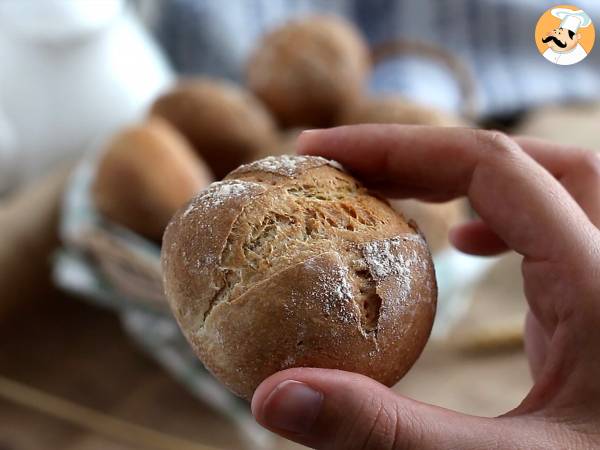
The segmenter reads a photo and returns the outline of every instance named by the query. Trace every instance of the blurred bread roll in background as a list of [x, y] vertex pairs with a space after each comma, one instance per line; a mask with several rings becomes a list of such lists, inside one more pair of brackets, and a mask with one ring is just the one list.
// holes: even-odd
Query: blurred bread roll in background
[[360, 99], [354, 103], [347, 106], [341, 113], [339, 120], [339, 124], [348, 125], [365, 123], [392, 124], [404, 124], [438, 126], [460, 126], [465, 124], [462, 119], [440, 110], [415, 103], [405, 98], [395, 95], [384, 96], [366, 97]]
[[241, 167], [229, 174], [224, 181], [212, 184], [174, 217], [167, 229], [162, 250], [162, 261], [165, 291], [176, 319], [193, 348], [206, 367], [234, 393], [249, 400], [260, 382], [278, 370], [299, 366], [333, 368], [362, 373], [389, 386], [398, 381], [414, 363], [428, 339], [435, 312], [437, 291], [431, 256], [425, 241], [414, 224], [406, 221], [384, 201], [371, 195], [359, 183], [336, 164], [319, 157], [281, 156], [267, 158]]
[[428, 203], [413, 199], [406, 199], [402, 200], [391, 200], [391, 204], [396, 210], [401, 211], [404, 216], [413, 220], [418, 223], [422, 232], [425, 236], [431, 250], [434, 254], [450, 246], [448, 237], [450, 229], [456, 225], [466, 221], [469, 217], [469, 207], [468, 202], [464, 199], [457, 199], [449, 202], [441, 203]]
[[185, 139], [167, 122], [159, 118], [153, 118], [144, 123], [124, 130], [115, 136], [107, 145], [101, 155], [92, 189], [92, 194], [96, 207], [103, 216], [149, 239], [160, 242], [165, 228], [173, 214], [197, 193], [212, 181], [212, 175], [207, 167], [196, 155]]
[[205, 78], [183, 80], [177, 87], [158, 98], [151, 109], [150, 114], [162, 117], [170, 122], [184, 135], [202, 158], [209, 165], [218, 180], [241, 164], [256, 159], [264, 148], [274, 147], [277, 142], [276, 126], [269, 112], [253, 94], [229, 81]]
[[260, 156], [256, 159], [262, 159], [266, 157], [272, 156], [295, 155], [296, 151], [296, 142], [303, 129], [299, 128], [282, 129], [278, 134], [278, 138], [277, 145], [268, 148], [264, 148], [260, 153]]
[[247, 85], [269, 108], [283, 127], [303, 126], [325, 127], [334, 125], [339, 114], [361, 94], [366, 79], [370, 71], [370, 57], [367, 45], [357, 29], [350, 23], [341, 18], [332, 16], [313, 16], [291, 21], [265, 35], [249, 58], [247, 65]]

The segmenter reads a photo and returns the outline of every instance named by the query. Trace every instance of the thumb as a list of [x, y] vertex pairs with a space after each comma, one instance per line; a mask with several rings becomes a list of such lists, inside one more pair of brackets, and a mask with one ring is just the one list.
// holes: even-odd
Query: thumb
[[469, 416], [421, 403], [396, 395], [384, 386], [369, 378], [357, 374], [335, 370], [299, 368], [281, 371], [267, 379], [257, 388], [252, 401], [252, 411], [256, 419], [261, 425], [286, 438], [317, 449], [374, 449], [383, 450], [406, 449], [447, 449], [518, 448], [533, 437], [530, 429], [527, 439], [517, 439], [518, 419], [509, 417], [492, 419]]

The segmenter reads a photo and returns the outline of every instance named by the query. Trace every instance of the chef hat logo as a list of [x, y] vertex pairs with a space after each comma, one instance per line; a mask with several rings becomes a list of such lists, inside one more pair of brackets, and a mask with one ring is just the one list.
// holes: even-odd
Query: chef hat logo
[[561, 28], [572, 31], [576, 34], [580, 28], [586, 28], [590, 26], [592, 22], [590, 17], [582, 10], [578, 10], [574, 11], [570, 9], [564, 8], [555, 8], [551, 10], [551, 14], [561, 20], [560, 27]]
[[565, 66], [576, 64], [584, 60], [593, 49], [595, 37], [595, 30], [592, 18], [584, 10], [572, 5], [558, 5], [549, 9], [540, 17], [535, 32], [535, 43], [540, 54], [547, 60], [555, 64]]

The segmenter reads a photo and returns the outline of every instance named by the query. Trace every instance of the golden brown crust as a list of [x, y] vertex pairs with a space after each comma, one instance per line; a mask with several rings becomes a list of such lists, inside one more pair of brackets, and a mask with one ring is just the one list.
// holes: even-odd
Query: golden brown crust
[[332, 126], [340, 111], [359, 96], [370, 67], [369, 52], [366, 44], [356, 29], [349, 23], [340, 18], [329, 16], [315, 16], [289, 22], [265, 36], [249, 60], [247, 66], [247, 81], [250, 88], [271, 110], [283, 126]]
[[212, 181], [212, 175], [205, 165], [195, 154], [183, 137], [167, 122], [159, 118], [154, 118], [141, 125], [129, 128], [116, 135], [108, 144], [101, 156], [92, 188], [92, 194], [96, 207], [105, 217], [155, 241], [160, 241], [165, 228], [173, 214], [192, 197]]
[[190, 142], [196, 150], [209, 165], [219, 180], [238, 165], [255, 159], [263, 149], [273, 147], [278, 138], [273, 120], [267, 110], [252, 94], [233, 84], [225, 81], [206, 78], [196, 78], [181, 82], [176, 88], [157, 99], [151, 109], [151, 114], [162, 117], [171, 122]]
[[233, 171], [223, 183], [211, 188], [215, 192], [202, 194], [173, 220], [166, 233], [162, 256], [167, 297], [186, 336], [208, 369], [236, 394], [249, 399], [260, 381], [276, 371], [293, 366], [311, 366], [335, 368], [363, 373], [389, 385], [395, 383], [415, 361], [429, 335], [435, 309], [436, 288], [432, 262], [424, 238], [386, 203], [372, 196], [350, 176], [325, 159], [313, 157], [280, 157], [259, 161]]
[[222, 254], [233, 225], [242, 210], [260, 195], [267, 191], [261, 184], [233, 180], [214, 183], [192, 201], [175, 216], [165, 231], [162, 253], [162, 261], [164, 273], [166, 294], [182, 327], [186, 329], [201, 325], [214, 297], [225, 284], [219, 268]]

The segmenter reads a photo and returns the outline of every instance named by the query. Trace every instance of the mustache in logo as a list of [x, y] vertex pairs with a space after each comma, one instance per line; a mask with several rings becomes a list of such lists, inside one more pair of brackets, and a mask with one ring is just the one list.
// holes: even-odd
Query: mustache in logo
[[549, 36], [547, 37], [542, 39], [542, 42], [545, 43], [552, 41], [560, 48], [564, 48], [568, 45], [567, 44], [562, 42], [557, 38], [554, 36]]

